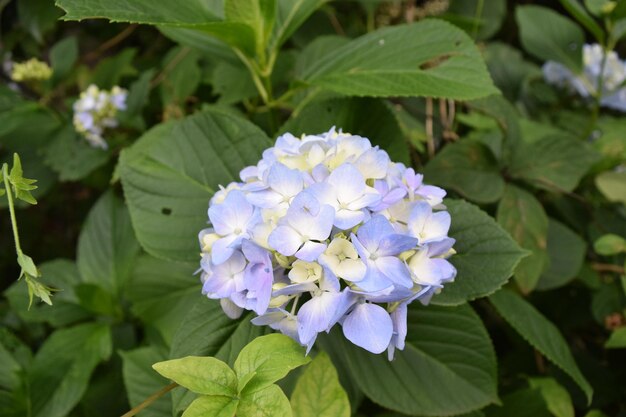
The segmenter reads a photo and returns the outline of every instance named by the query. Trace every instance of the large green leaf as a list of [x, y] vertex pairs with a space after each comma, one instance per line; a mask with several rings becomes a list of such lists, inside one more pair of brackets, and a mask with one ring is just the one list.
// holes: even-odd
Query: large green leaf
[[445, 200], [452, 219], [449, 235], [457, 240], [454, 247], [457, 253], [449, 259], [458, 271], [455, 281], [445, 286], [441, 293], [433, 298], [432, 302], [436, 304], [453, 305], [491, 294], [507, 282], [516, 266], [525, 253], [511, 237], [491, 217], [474, 205], [461, 200]]
[[231, 397], [221, 396], [201, 396], [194, 401], [185, 411], [182, 417], [234, 417], [238, 404], [238, 400]]
[[334, 351], [340, 354], [362, 390], [373, 401], [387, 408], [407, 414], [426, 416], [455, 415], [478, 409], [498, 400], [496, 384], [496, 358], [490, 339], [479, 317], [467, 304], [456, 307], [421, 306], [414, 302], [409, 308], [407, 341], [404, 351], [396, 351], [395, 358], [391, 363], [385, 355], [375, 355], [353, 345], [338, 332], [331, 334]]
[[[289, 337], [281, 334], [270, 334], [255, 339], [242, 349], [234, 364], [234, 369], [240, 381], [246, 381], [245, 392], [258, 391], [283, 378], [292, 370], [309, 362], [311, 357], [305, 356], [304, 348], [298, 343]], [[240, 385], [239, 390], [245, 388]]]
[[295, 388], [291, 396], [291, 405], [294, 412], [294, 417], [350, 417], [350, 403], [347, 395], [339, 382], [337, 371], [328, 356], [325, 352], [320, 352], [310, 364], [306, 368], [298, 380]]
[[536, 288], [540, 290], [546, 290], [556, 288], [564, 285], [576, 277], [582, 267], [585, 257], [587, 246], [585, 241], [577, 234], [563, 224], [551, 218], [550, 217], [548, 225], [547, 244], [547, 249], [549, 257], [549, 267], [544, 271], [539, 280]]
[[520, 29], [520, 36], [522, 45], [529, 53], [542, 60], [550, 60], [559, 62], [578, 72], [582, 67], [582, 48], [584, 41], [584, 34], [581, 28], [566, 17], [546, 7], [529, 5], [527, 6], [517, 6], [516, 11], [516, 19]]
[[462, 140], [444, 147], [426, 166], [424, 172], [426, 182], [454, 190], [467, 199], [481, 203], [493, 203], [500, 199], [504, 190], [505, 183], [499, 171], [498, 163], [489, 148], [477, 141], [471, 140]]
[[515, 270], [515, 280], [522, 291], [528, 293], [534, 289], [542, 273], [548, 265], [549, 259], [547, 251], [548, 218], [541, 204], [533, 195], [522, 189], [510, 184], [506, 187], [504, 195], [498, 206], [496, 218], [499, 224], [525, 249], [531, 251], [531, 255], [521, 260]]
[[422, 96], [443, 97], [461, 100], [483, 97], [498, 92], [493, 85], [479, 52], [473, 42], [463, 31], [448, 23], [437, 20], [426, 20], [415, 24], [387, 27], [365, 35], [329, 53], [309, 68], [303, 77], [303, 81], [348, 95], [365, 96]]
[[145, 255], [139, 258], [133, 271], [127, 290], [133, 314], [140, 318], [145, 325], [152, 326], [158, 330], [166, 343], [170, 344], [176, 330], [180, 325], [189, 309], [196, 299], [201, 298], [201, 285], [199, 279], [193, 276], [194, 271], [198, 268], [197, 264], [183, 263], [175, 263], [162, 260]]
[[590, 403], [593, 393], [593, 389], [582, 374], [575, 362], [567, 343], [555, 325], [548, 320], [532, 305], [516, 294], [506, 289], [502, 289], [491, 296], [490, 300], [502, 317], [528, 342], [547, 358], [571, 377], [581, 387]]
[[28, 379], [30, 384], [32, 416], [37, 417], [59, 417], [66, 416], [78, 402], [87, 388], [91, 373], [99, 362], [108, 358], [112, 351], [110, 330], [107, 325], [98, 323], [90, 323], [56, 331], [47, 339], [38, 352], [28, 373]]
[[301, 134], [315, 134], [327, 131], [333, 126], [346, 132], [369, 138], [374, 145], [378, 145], [389, 153], [391, 159], [395, 162], [410, 163], [407, 140], [394, 114], [394, 110], [383, 101], [379, 99], [369, 98], [332, 98], [324, 100], [315, 101], [305, 107], [296, 115], [287, 121], [281, 128], [281, 132], [289, 132], [297, 136]]
[[525, 181], [537, 187], [551, 191], [569, 192], [575, 189], [581, 179], [598, 159], [598, 155], [586, 144], [567, 136], [547, 136], [530, 143], [526, 142], [519, 146], [514, 154], [509, 168], [509, 172], [511, 176]]
[[[153, 346], [148, 346], [120, 353], [123, 360], [123, 367], [122, 367], [124, 383], [129, 402], [133, 408], [155, 393], [168, 384], [168, 380], [162, 377], [150, 367], [155, 363], [167, 359]], [[164, 395], [149, 405], [151, 406], [140, 412], [143, 417], [171, 417], [172, 402], [171, 395]]]
[[83, 282], [97, 285], [105, 289], [113, 295], [119, 294], [119, 292], [127, 283], [140, 248], [135, 238], [127, 208], [112, 192], [107, 192], [99, 199], [91, 210], [84, 225], [79, 238], [77, 258], [77, 263]]
[[148, 132], [131, 147], [122, 152], [119, 168], [126, 198], [138, 240], [146, 251], [154, 256], [170, 260], [187, 261], [197, 261], [199, 249], [196, 236], [200, 230], [206, 227], [208, 202], [213, 193], [221, 186], [238, 179], [239, 170], [247, 165], [256, 164], [263, 150], [271, 145], [269, 139], [258, 127], [245, 120], [225, 111], [214, 108], [191, 116], [181, 121], [159, 125]]

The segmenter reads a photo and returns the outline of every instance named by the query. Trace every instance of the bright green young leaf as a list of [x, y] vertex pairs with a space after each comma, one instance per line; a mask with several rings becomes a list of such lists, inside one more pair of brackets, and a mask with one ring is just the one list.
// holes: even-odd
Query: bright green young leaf
[[174, 334], [184, 319], [191, 305], [198, 299], [202, 299], [201, 292], [201, 284], [198, 277], [192, 275], [198, 268], [197, 263], [173, 263], [145, 255], [138, 258], [137, 262], [127, 289], [127, 295], [131, 305], [131, 312], [147, 326], [157, 329], [168, 346], [172, 343]]
[[182, 417], [234, 417], [238, 406], [239, 401], [231, 397], [221, 396], [201, 396], [192, 402], [182, 415]]
[[63, 39], [55, 44], [50, 51], [50, 61], [53, 72], [52, 77], [54, 82], [62, 81], [70, 72], [78, 57], [78, 42], [76, 37], [72, 36]]
[[242, 349], [234, 364], [234, 369], [240, 381], [244, 379], [249, 373], [255, 373], [254, 377], [248, 380], [247, 385], [239, 387], [239, 391], [243, 390], [248, 393], [260, 390], [285, 377], [291, 370], [308, 363], [311, 359], [305, 355], [304, 348], [288, 336], [280, 334], [270, 334], [255, 339]]
[[593, 389], [582, 374], [575, 362], [567, 343], [556, 326], [548, 320], [532, 305], [516, 294], [506, 289], [503, 289], [490, 296], [490, 300], [502, 317], [529, 343], [572, 378], [584, 392], [589, 403], [593, 395]]
[[556, 288], [564, 285], [576, 277], [580, 270], [584, 261], [587, 248], [586, 242], [577, 234], [563, 224], [551, 218], [550, 217], [548, 226], [547, 243], [547, 250], [549, 258], [549, 263], [548, 267], [542, 274], [537, 284], [536, 289], [545, 290]]
[[294, 417], [350, 417], [351, 413], [350, 408], [350, 403], [346, 393], [340, 384], [336, 370], [326, 352], [320, 352], [310, 364], [306, 368], [298, 380], [295, 388], [291, 396], [291, 406], [294, 413]]
[[617, 329], [612, 332], [609, 338], [605, 343], [605, 348], [626, 348], [626, 327], [622, 327]]
[[77, 253], [77, 265], [84, 282], [101, 286], [113, 295], [118, 295], [122, 288], [126, 286], [140, 248], [135, 238], [127, 208], [112, 192], [107, 192], [99, 199], [91, 210], [84, 225], [79, 238]]
[[[22, 166], [20, 158], [18, 154], [14, 152], [13, 157], [13, 164], [8, 176], [8, 179], [13, 187], [13, 191], [15, 194], [15, 198], [26, 202], [30, 204], [37, 204], [37, 202], [29, 191], [35, 190], [37, 186], [33, 184], [38, 180], [25, 178], [24, 179]], [[36, 277], [36, 274], [30, 274]]]
[[598, 42], [602, 44], [604, 41], [605, 36], [604, 31], [601, 27], [587, 11], [582, 5], [579, 0], [560, 0], [560, 2], [567, 11], [580, 23], [588, 30], [590, 31]]
[[582, 178], [598, 159], [598, 155], [585, 143], [566, 136], [546, 136], [532, 143], [523, 143], [515, 152], [509, 167], [509, 172], [512, 177], [525, 181], [539, 188], [550, 191], [569, 192], [574, 190]]
[[361, 135], [370, 139], [373, 145], [378, 145], [388, 153], [393, 161], [411, 164], [408, 150], [407, 139], [401, 128], [399, 123], [395, 116], [393, 108], [380, 99], [370, 98], [332, 98], [327, 100], [314, 101], [303, 109], [296, 115], [288, 120], [280, 129], [281, 133], [289, 132], [297, 136], [301, 134], [315, 134], [327, 131], [332, 126], [355, 135]]
[[600, 191], [609, 201], [616, 202], [620, 202], [626, 205], [626, 172], [604, 172], [596, 177], [595, 180], [596, 185]]
[[91, 374], [98, 363], [109, 358], [112, 350], [110, 329], [107, 325], [99, 323], [90, 323], [55, 331], [45, 342], [35, 356], [33, 363], [28, 372], [28, 378], [30, 386], [32, 417], [62, 417], [67, 415], [80, 400], [87, 388]]
[[575, 417], [574, 410], [571, 398], [567, 390], [562, 386], [553, 378], [538, 377], [529, 379], [529, 384], [532, 389], [538, 389], [546, 402], [548, 410], [556, 417]]
[[252, 392], [244, 392], [241, 398], [237, 411], [237, 417], [255, 417], [259, 416], [284, 417], [292, 417], [292, 412], [289, 400], [277, 385], [271, 384], [263, 389]]
[[599, 255], [609, 256], [618, 254], [622, 252], [626, 252], [626, 240], [620, 236], [613, 234], [606, 234], [598, 238], [594, 243], [594, 249]]
[[454, 305], [491, 294], [505, 284], [511, 276], [515, 267], [525, 255], [525, 251], [497, 224], [495, 220], [477, 207], [462, 200], [444, 200], [451, 216], [452, 221], [449, 235], [457, 240], [454, 249], [458, 252], [450, 258], [450, 262], [455, 266], [458, 272], [454, 283], [446, 284], [440, 295], [435, 296], [432, 302], [436, 304], [449, 305]]
[[396, 351], [394, 360], [389, 362], [386, 355], [374, 355], [348, 342], [340, 332], [331, 333], [333, 351], [338, 352], [361, 389], [372, 401], [385, 407], [405, 414], [427, 416], [456, 415], [478, 409], [498, 400], [496, 384], [496, 358], [489, 336], [480, 318], [467, 304], [456, 307], [423, 306], [413, 303], [409, 308], [406, 346], [403, 351]]
[[[151, 368], [152, 364], [166, 359], [165, 355], [161, 353], [153, 346], [147, 346], [120, 353], [123, 361], [122, 370], [125, 388], [131, 407], [135, 407], [141, 403], [147, 398], [168, 384], [168, 380], [157, 373]], [[141, 412], [141, 415], [147, 417], [172, 417], [172, 404], [171, 395], [166, 395], [161, 397], [154, 402], [147, 408]]]
[[358, 38], [335, 50], [330, 51], [327, 55], [311, 66], [303, 76], [304, 82], [348, 95], [385, 97], [390, 96], [422, 96], [441, 97], [461, 100], [474, 99], [499, 92], [493, 85], [481, 56], [473, 41], [461, 30], [445, 22], [437, 20], [425, 20], [415, 24], [394, 26], [381, 29]]
[[213, 357], [205, 357], [189, 356], [184, 358], [155, 363], [152, 367], [160, 374], [193, 392], [204, 395], [229, 396], [233, 396], [237, 394], [237, 377], [229, 366], [220, 360]]
[[526, 293], [531, 292], [535, 287], [542, 273], [548, 265], [549, 259], [547, 251], [548, 218], [541, 204], [533, 195], [522, 189], [509, 184], [506, 188], [503, 197], [498, 206], [496, 218], [499, 224], [525, 249], [531, 251], [531, 255], [523, 259], [516, 267], [514, 277], [521, 290]]
[[498, 164], [494, 156], [488, 148], [479, 142], [470, 140], [463, 140], [446, 146], [425, 166], [424, 173], [426, 182], [456, 191], [467, 199], [480, 203], [491, 203], [496, 202], [501, 198], [505, 185], [504, 180], [500, 174]]
[[519, 26], [521, 42], [524, 49], [539, 59], [556, 61], [565, 65], [577, 73], [582, 67], [582, 47], [584, 43], [584, 34], [580, 27], [566, 17], [546, 7], [528, 5], [516, 7], [516, 20]]
[[197, 262], [199, 249], [196, 237], [200, 230], [207, 227], [207, 211], [209, 199], [220, 186], [238, 179], [238, 173], [245, 166], [257, 163], [263, 150], [271, 145], [265, 133], [250, 122], [225, 111], [213, 108], [191, 116], [182, 121], [162, 124], [149, 131], [133, 145], [122, 152], [120, 164], [121, 179], [137, 238], [146, 251], [156, 257], [172, 260]]

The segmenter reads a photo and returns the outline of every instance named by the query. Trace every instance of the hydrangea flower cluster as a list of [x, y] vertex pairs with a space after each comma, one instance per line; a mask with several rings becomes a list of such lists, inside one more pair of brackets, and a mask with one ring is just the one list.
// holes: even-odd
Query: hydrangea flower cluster
[[199, 232], [203, 293], [210, 298], [219, 299], [226, 314], [233, 319], [239, 317], [245, 308], [259, 315], [251, 321], [257, 325], [267, 325], [290, 336], [310, 350], [319, 332], [328, 332], [336, 324], [341, 325], [346, 339], [375, 354], [388, 350], [391, 360], [395, 349], [403, 349], [407, 330], [407, 305], [417, 299], [426, 304], [443, 285], [455, 279], [456, 271], [447, 258], [452, 255], [455, 240], [447, 236], [451, 219], [442, 202], [446, 193], [443, 189], [423, 183], [423, 176], [400, 163], [391, 162], [387, 152], [372, 146], [368, 138], [337, 132], [334, 128], [325, 134], [296, 137], [288, 133], [278, 138], [274, 147], [265, 150], [259, 164], [244, 168], [240, 174], [241, 182], [233, 182], [215, 194], [209, 203], [208, 216], [212, 227]]
[[116, 118], [118, 111], [125, 110], [126, 106], [127, 91], [115, 85], [110, 91], [102, 90], [94, 85], [90, 85], [86, 90], [81, 93], [79, 99], [74, 103], [73, 108], [74, 112], [73, 121], [76, 131], [82, 134], [92, 146], [107, 149], [108, 145], [102, 136], [106, 128], [114, 128], [119, 124]]
[[574, 73], [562, 64], [551, 61], [546, 62], [542, 68], [545, 80], [551, 84], [568, 89], [577, 93], [584, 98], [594, 97], [598, 95], [599, 81], [602, 76], [602, 93], [600, 105], [620, 111], [626, 111], [626, 87], [624, 83], [626, 79], [626, 62], [620, 60], [618, 56], [613, 50], [606, 55], [605, 69], [602, 75], [602, 62], [604, 58], [604, 50], [600, 44], [588, 44], [583, 46], [583, 59], [584, 69], [581, 74]]
[[44, 81], [49, 79], [52, 75], [52, 70], [48, 64], [35, 58], [33, 58], [21, 63], [13, 63], [11, 73], [11, 79], [16, 82], [39, 81]]

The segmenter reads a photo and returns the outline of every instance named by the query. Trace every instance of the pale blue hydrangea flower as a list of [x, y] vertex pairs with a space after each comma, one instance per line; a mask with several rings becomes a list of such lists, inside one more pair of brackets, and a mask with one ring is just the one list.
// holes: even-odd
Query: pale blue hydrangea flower
[[333, 130], [325, 133], [298, 138], [288, 133], [278, 138], [274, 147], [267, 149], [258, 165], [244, 168], [240, 174], [241, 182], [221, 187], [210, 201], [209, 216], [211, 227], [199, 233], [203, 292], [210, 298], [219, 299], [228, 317], [239, 317], [244, 310], [253, 310], [258, 316], [251, 321], [257, 325], [267, 325], [293, 338], [310, 350], [319, 334], [340, 324], [346, 339], [375, 354], [387, 350], [391, 360], [396, 350], [403, 350], [407, 331], [407, 307], [414, 299], [427, 304], [432, 296], [456, 276], [456, 268], [447, 260], [453, 253], [454, 240], [447, 236], [451, 220], [443, 204], [444, 190], [423, 183], [423, 176], [402, 164], [391, 162], [388, 155], [365, 138]]
[[600, 92], [598, 91], [601, 77], [602, 79], [602, 88], [600, 105], [620, 111], [626, 111], [626, 62], [619, 59], [618, 55], [613, 51], [608, 52], [603, 75], [601, 68], [605, 54], [601, 44], [588, 44], [583, 46], [583, 73], [575, 73], [565, 66], [557, 62], [549, 61], [544, 64], [542, 69], [545, 80], [549, 83], [576, 93], [584, 98], [596, 97]]
[[115, 86], [110, 91], [102, 90], [94, 85], [90, 85], [87, 89], [80, 94], [79, 100], [76, 101], [73, 106], [74, 113], [73, 122], [76, 131], [83, 135], [92, 146], [107, 149], [108, 145], [103, 136], [105, 129], [117, 127], [118, 123], [117, 117], [117, 113], [126, 109], [126, 101], [128, 93], [125, 89]]

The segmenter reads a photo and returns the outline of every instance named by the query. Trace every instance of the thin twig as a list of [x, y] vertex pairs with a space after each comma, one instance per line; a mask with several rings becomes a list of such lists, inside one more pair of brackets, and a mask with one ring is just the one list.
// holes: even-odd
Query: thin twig
[[427, 147], [429, 158], [433, 158], [435, 154], [435, 149], [433, 127], [433, 97], [426, 97], [426, 117], [425, 126], [427, 138]]
[[173, 70], [191, 51], [191, 48], [187, 47], [183, 47], [180, 51], [166, 66], [160, 73], [156, 75], [154, 79], [151, 82], [150, 86], [153, 88], [163, 82], [169, 72]]
[[149, 406], [154, 402], [167, 393], [173, 389], [179, 386], [177, 383], [171, 383], [153, 394], [141, 403], [120, 417], [133, 417], [141, 411]]
[[596, 263], [592, 263], [591, 266], [595, 271], [602, 272], [611, 272], [623, 275], [626, 273], [624, 267], [617, 265], [612, 264]]
[[87, 61], [95, 60], [99, 55], [112, 48], [121, 42], [133, 33], [137, 29], [138, 25], [136, 24], [131, 24], [122, 31], [113, 37], [102, 44], [95, 50], [85, 55], [84, 60]]

